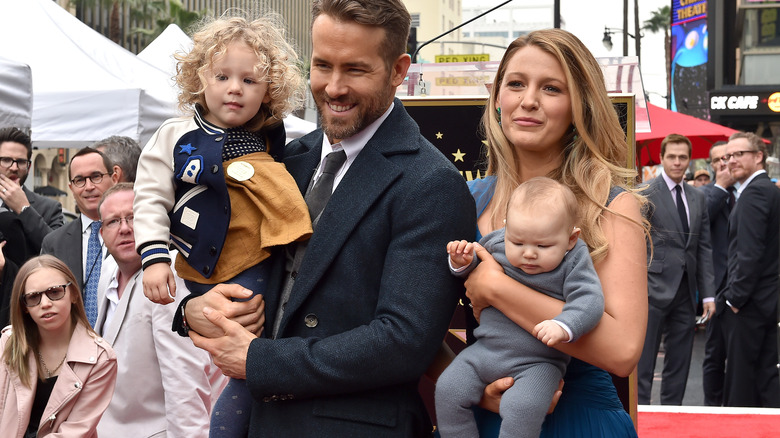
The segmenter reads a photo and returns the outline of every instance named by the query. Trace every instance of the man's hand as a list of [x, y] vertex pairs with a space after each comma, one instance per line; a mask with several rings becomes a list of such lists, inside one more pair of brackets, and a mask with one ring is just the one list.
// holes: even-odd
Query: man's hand
[[175, 297], [176, 288], [175, 279], [170, 266], [166, 263], [155, 263], [144, 269], [143, 278], [143, 288], [145, 296], [154, 303], [161, 304], [168, 304], [174, 301], [172, 297]]
[[553, 346], [561, 342], [569, 341], [569, 336], [562, 326], [552, 320], [545, 320], [535, 326], [532, 334], [539, 340], [548, 346]]
[[217, 328], [221, 331], [221, 335], [210, 339], [193, 332], [189, 332], [194, 345], [209, 352], [215, 364], [222, 370], [223, 374], [231, 378], [246, 379], [246, 359], [250, 344], [257, 337], [237, 323], [228, 319], [221, 313], [209, 307], [204, 307], [203, 312], [204, 316]]
[[7, 207], [12, 210], [17, 214], [20, 214], [23, 207], [30, 205], [29, 201], [22, 188], [19, 184], [1, 173], [0, 175], [0, 197]]
[[217, 311], [226, 317], [242, 326], [250, 332], [259, 336], [262, 332], [265, 321], [264, 310], [264, 303], [262, 295], [258, 295], [247, 301], [231, 301], [231, 298], [246, 299], [252, 296], [253, 292], [237, 284], [218, 284], [203, 295], [190, 299], [187, 303], [185, 309], [187, 323], [190, 329], [207, 338], [214, 338], [224, 335], [223, 331], [204, 316], [204, 309], [208, 307]]
[[702, 302], [703, 312], [701, 317], [702, 321], [706, 321], [714, 315], [715, 315], [716, 309], [716, 305], [714, 301], [710, 301], [712, 302]]
[[717, 168], [716, 167], [715, 183], [719, 186], [725, 189], [732, 186], [736, 182], [734, 178], [731, 174], [727, 166], [719, 164]]

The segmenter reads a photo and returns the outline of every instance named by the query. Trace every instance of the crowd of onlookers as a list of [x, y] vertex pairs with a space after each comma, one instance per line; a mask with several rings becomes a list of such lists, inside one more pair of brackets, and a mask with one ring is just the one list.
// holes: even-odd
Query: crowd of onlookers
[[685, 176], [690, 176], [691, 143], [687, 138], [674, 134], [663, 139], [661, 153], [662, 174], [647, 183], [647, 196], [653, 205], [646, 215], [652, 226], [653, 257], [648, 270], [649, 319], [645, 345], [638, 367], [639, 403], [649, 404], [659, 345], [663, 339], [665, 353], [661, 381], [660, 404], [681, 404], [690, 367], [694, 330], [705, 328], [706, 338], [702, 372], [705, 405], [779, 407], [778, 354], [778, 235], [780, 228], [780, 190], [765, 172], [768, 152], [765, 142], [755, 134], [739, 132], [711, 147], [709, 161], [713, 174], [703, 169], [696, 170], [687, 182]]

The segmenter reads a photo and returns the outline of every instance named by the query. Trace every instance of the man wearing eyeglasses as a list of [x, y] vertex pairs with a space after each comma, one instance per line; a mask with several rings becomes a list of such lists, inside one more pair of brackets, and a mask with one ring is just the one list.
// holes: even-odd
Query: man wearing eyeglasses
[[80, 150], [72, 157], [69, 167], [70, 188], [80, 213], [79, 218], [54, 231], [45, 237], [42, 244], [41, 253], [54, 255], [64, 262], [72, 271], [77, 279], [81, 282], [80, 287], [84, 296], [85, 309], [90, 323], [94, 325], [97, 315], [97, 286], [102, 262], [105, 253], [99, 233], [100, 226], [98, 208], [100, 200], [104, 192], [116, 183], [117, 177], [107, 157], [95, 149], [87, 147]]
[[32, 144], [30, 136], [15, 127], [0, 128], [0, 200], [2, 204], [2, 209], [6, 209], [18, 215], [22, 225], [27, 247], [27, 253], [32, 257], [40, 252], [43, 239], [49, 233], [63, 225], [63, 219], [62, 208], [60, 203], [32, 192], [24, 186], [31, 166]]
[[703, 312], [700, 319], [705, 320], [715, 312], [712, 252], [710, 240], [710, 225], [704, 193], [684, 182], [684, 175], [689, 165], [692, 148], [689, 138], [678, 134], [669, 134], [661, 143], [661, 162], [664, 171], [649, 183], [645, 193], [650, 204], [645, 214], [651, 225], [652, 251], [648, 244], [648, 317], [646, 337], [638, 365], [638, 404], [650, 404], [655, 367], [661, 341], [663, 338], [665, 355], [661, 380], [660, 403], [666, 405], [682, 405], [692, 356], [698, 300], [702, 301]]
[[707, 205], [710, 224], [710, 233], [712, 245], [716, 311], [706, 323], [706, 337], [702, 370], [702, 383], [704, 395], [704, 405], [709, 406], [723, 406], [723, 384], [725, 375], [726, 347], [722, 319], [727, 307], [723, 293], [727, 285], [728, 257], [728, 218], [735, 205], [736, 182], [728, 170], [727, 160], [722, 159], [726, 156], [726, 141], [720, 141], [710, 148], [710, 160], [715, 176], [714, 181], [702, 187], [707, 199]]
[[765, 172], [767, 148], [762, 139], [755, 134], [738, 132], [731, 136], [724, 156], [731, 174], [739, 184], [736, 205], [729, 219], [728, 281], [724, 295], [728, 308], [723, 318], [728, 356], [724, 386], [724, 406], [780, 407], [780, 381], [776, 365], [778, 361], [777, 328], [778, 316], [778, 261], [780, 245], [780, 192]]
[[102, 225], [100, 232], [110, 255], [103, 263], [99, 286], [97, 331], [112, 345], [117, 356], [118, 370], [114, 395], [98, 425], [98, 435], [120, 438], [162, 436], [196, 438], [208, 438], [211, 409], [227, 379], [211, 361], [207, 352], [194, 346], [191, 341], [170, 330], [177, 305], [187, 293], [183, 280], [176, 276], [177, 292], [174, 304], [166, 306], [156, 304], [147, 299], [143, 292], [143, 276], [141, 258], [135, 249], [133, 221], [133, 184], [120, 183], [106, 190], [99, 208]]

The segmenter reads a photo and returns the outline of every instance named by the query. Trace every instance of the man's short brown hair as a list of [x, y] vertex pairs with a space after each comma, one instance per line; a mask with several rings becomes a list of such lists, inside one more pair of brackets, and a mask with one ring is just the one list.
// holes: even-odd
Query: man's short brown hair
[[688, 149], [688, 155], [690, 159], [692, 152], [692, 144], [689, 138], [685, 136], [678, 134], [674, 133], [668, 135], [662, 140], [661, 145], [661, 157], [665, 156], [666, 145], [670, 143], [683, 143], [687, 145]]
[[411, 16], [401, 0], [314, 0], [312, 7], [312, 25], [319, 15], [328, 15], [339, 21], [352, 22], [363, 25], [381, 28], [385, 30], [385, 37], [381, 47], [381, 54], [384, 59], [386, 67], [390, 69], [398, 57], [405, 53], [411, 26]]

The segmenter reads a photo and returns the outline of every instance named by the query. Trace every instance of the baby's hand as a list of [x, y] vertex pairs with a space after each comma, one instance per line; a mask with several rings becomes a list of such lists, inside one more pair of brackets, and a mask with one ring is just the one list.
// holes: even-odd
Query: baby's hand
[[175, 280], [170, 266], [166, 263], [155, 263], [144, 269], [143, 276], [143, 287], [145, 296], [153, 302], [160, 304], [167, 304], [173, 302], [176, 290]]
[[472, 262], [474, 254], [474, 245], [472, 242], [468, 242], [464, 240], [452, 241], [447, 244], [447, 251], [450, 256], [451, 263], [454, 268], [458, 268], [469, 265]]
[[552, 320], [545, 320], [535, 326], [532, 334], [548, 346], [553, 346], [561, 342], [568, 341], [569, 337], [568, 333], [557, 323]]

